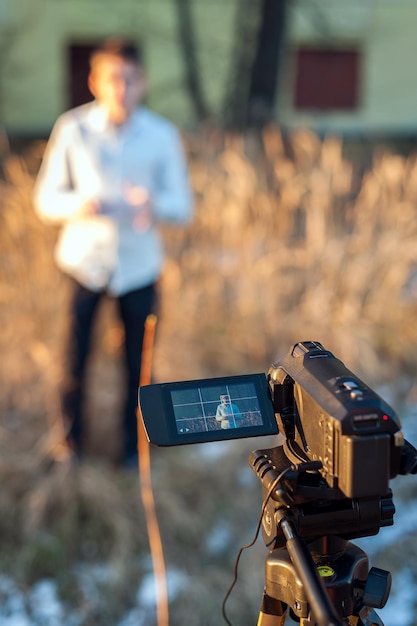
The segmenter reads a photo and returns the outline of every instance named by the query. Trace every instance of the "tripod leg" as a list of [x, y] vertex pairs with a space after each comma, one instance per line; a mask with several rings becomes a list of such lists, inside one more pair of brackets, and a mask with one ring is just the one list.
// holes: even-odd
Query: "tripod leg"
[[261, 607], [258, 619], [257, 626], [284, 626], [287, 609], [287, 605], [278, 600], [272, 598], [264, 593], [262, 598]]
[[260, 610], [257, 626], [284, 626], [285, 620], [285, 614], [282, 616], [278, 616], [264, 613]]

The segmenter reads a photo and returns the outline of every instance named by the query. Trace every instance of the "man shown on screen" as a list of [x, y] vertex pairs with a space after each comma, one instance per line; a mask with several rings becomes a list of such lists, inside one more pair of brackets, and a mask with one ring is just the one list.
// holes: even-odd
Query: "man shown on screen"
[[234, 428], [238, 427], [236, 420], [241, 420], [243, 419], [239, 409], [236, 404], [232, 403], [228, 394], [225, 394], [220, 396], [221, 403], [217, 406], [216, 415], [216, 419], [220, 424], [222, 429]]

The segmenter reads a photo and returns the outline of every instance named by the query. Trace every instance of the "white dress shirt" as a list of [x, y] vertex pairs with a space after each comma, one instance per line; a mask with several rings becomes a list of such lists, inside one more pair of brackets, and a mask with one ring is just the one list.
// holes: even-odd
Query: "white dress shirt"
[[[161, 273], [164, 259], [162, 241], [155, 227], [159, 221], [185, 223], [190, 219], [192, 211], [192, 196], [189, 185], [185, 158], [179, 133], [173, 124], [142, 106], [133, 113], [124, 125], [118, 127], [109, 122], [105, 109], [95, 101], [66, 112], [57, 120], [48, 143], [35, 186], [34, 195], [35, 210], [43, 220], [63, 225], [55, 252], [55, 258], [59, 267], [91, 290], [106, 289], [116, 296], [155, 282]], [[152, 211], [152, 222], [146, 226], [135, 225], [135, 213], [128, 199], [130, 190], [137, 187], [144, 188], [149, 194]], [[100, 214], [89, 217], [82, 217], [81, 208], [85, 202], [97, 199], [101, 208]]]

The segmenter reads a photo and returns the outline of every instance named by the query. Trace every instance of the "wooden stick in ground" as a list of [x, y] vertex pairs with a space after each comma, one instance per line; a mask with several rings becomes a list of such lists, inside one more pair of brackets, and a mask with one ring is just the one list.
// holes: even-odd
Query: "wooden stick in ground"
[[[166, 572], [162, 545], [152, 488], [150, 454], [149, 445], [143, 424], [140, 409], [138, 405], [137, 416], [138, 444], [138, 462], [141, 496], [145, 512], [145, 516], [154, 572], [156, 594], [157, 626], [168, 626], [169, 620]], [[145, 332], [142, 353], [140, 385], [150, 384], [151, 377], [153, 349], [157, 317], [152, 314], [147, 317], [145, 324]]]

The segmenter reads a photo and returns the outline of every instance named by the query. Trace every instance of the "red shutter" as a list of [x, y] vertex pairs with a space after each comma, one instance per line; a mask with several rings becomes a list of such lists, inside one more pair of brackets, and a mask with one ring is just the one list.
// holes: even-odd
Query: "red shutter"
[[358, 92], [360, 55], [357, 50], [320, 49], [303, 47], [297, 51], [296, 68], [295, 101], [295, 109], [326, 110], [349, 110], [356, 109], [358, 105]]

